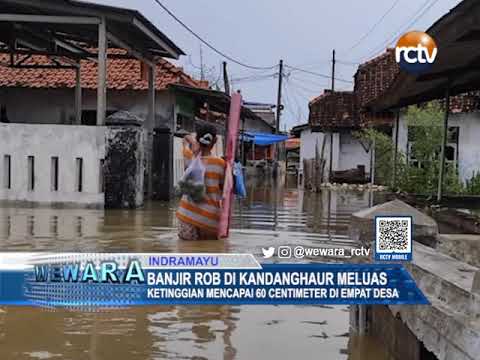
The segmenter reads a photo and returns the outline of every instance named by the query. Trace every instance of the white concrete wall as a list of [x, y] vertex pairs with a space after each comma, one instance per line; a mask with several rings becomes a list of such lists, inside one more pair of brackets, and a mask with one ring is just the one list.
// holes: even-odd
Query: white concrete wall
[[[369, 170], [370, 162], [370, 158], [358, 141], [353, 139], [351, 133], [341, 134], [337, 132], [333, 134], [333, 146], [332, 169], [333, 171], [344, 170], [354, 168], [358, 165], [365, 165], [367, 173]], [[315, 159], [315, 148], [316, 144], [320, 155], [324, 136], [326, 136], [326, 141], [325, 145], [324, 156], [327, 161], [326, 168], [329, 169], [330, 149], [330, 133], [311, 132], [310, 128], [301, 132], [300, 159], [300, 169], [303, 169], [303, 159]], [[352, 140], [349, 144], [345, 144], [341, 147], [341, 139], [342, 135]]]
[[[464, 182], [472, 177], [473, 173], [480, 171], [480, 155], [479, 151], [480, 141], [480, 113], [459, 113], [457, 114], [451, 114], [449, 118], [449, 127], [459, 127], [458, 161], [460, 179]], [[399, 136], [399, 150], [406, 154], [408, 143], [408, 125], [404, 115], [400, 117]], [[393, 132], [393, 138], [395, 135], [395, 128]]]
[[[313, 132], [309, 129], [301, 131], [300, 141], [300, 169], [304, 170], [303, 169], [303, 160], [314, 159], [315, 155], [316, 147], [318, 147], [318, 152], [320, 156], [323, 142], [324, 134], [320, 132]], [[325, 158], [329, 160], [330, 148], [330, 140], [328, 134], [327, 135], [324, 153]]]
[[364, 165], [366, 173], [370, 173], [370, 166], [371, 156], [370, 152], [367, 152], [358, 139], [353, 136], [351, 132], [345, 132], [340, 134], [340, 159], [338, 168], [335, 170], [346, 170], [355, 168], [359, 165]]
[[480, 145], [480, 113], [465, 113], [461, 114], [452, 114], [449, 120], [449, 126], [459, 126], [459, 139], [458, 156], [459, 174], [462, 181], [466, 181], [472, 177], [475, 172], [480, 172], [480, 155], [479, 151]]
[[[105, 135], [106, 127], [62, 125], [6, 124], [0, 124], [0, 182], [0, 200], [35, 202], [44, 203], [74, 203], [88, 205], [104, 205], [104, 194], [100, 192], [100, 160], [105, 158]], [[59, 157], [58, 191], [52, 191], [52, 173], [51, 157]], [[76, 185], [77, 181], [76, 158], [83, 158], [83, 187], [82, 192], [77, 191]], [[4, 180], [5, 168], [4, 155], [11, 155], [11, 189], [7, 189]], [[35, 185], [34, 190], [29, 190], [28, 181], [28, 156], [34, 156], [34, 169]]]

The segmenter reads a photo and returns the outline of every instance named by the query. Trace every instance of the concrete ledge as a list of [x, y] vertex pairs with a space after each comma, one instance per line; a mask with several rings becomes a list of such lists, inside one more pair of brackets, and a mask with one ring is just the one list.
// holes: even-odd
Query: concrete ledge
[[433, 219], [411, 206], [399, 200], [395, 200], [356, 212], [351, 216], [350, 233], [351, 240], [358, 241], [364, 245], [368, 246], [375, 240], [375, 218], [378, 216], [412, 216], [412, 223], [413, 239], [421, 242], [432, 247], [436, 246], [438, 231], [438, 227], [436, 223]]
[[[410, 263], [405, 263], [405, 267], [411, 272], [420, 287], [424, 290], [431, 300], [432, 295], [447, 306], [453, 306], [456, 310], [469, 315], [475, 315], [480, 317], [480, 299], [472, 296], [472, 288], [475, 274], [479, 269], [434, 250], [421, 244], [415, 242], [413, 245], [413, 261]], [[465, 301], [465, 306], [460, 305]]]
[[440, 360], [478, 360], [480, 343], [479, 340], [479, 329], [478, 324], [475, 328], [465, 324], [465, 320], [460, 319], [438, 306], [432, 304], [432, 306], [391, 306], [390, 309], [394, 317], [400, 317], [401, 319], [415, 335], [418, 340], [422, 342], [426, 349], [433, 353]]
[[414, 247], [413, 262], [405, 265], [412, 275], [419, 287], [431, 302], [431, 306], [390, 306], [392, 313], [402, 319], [419, 340], [423, 342], [426, 348], [437, 356], [439, 360], [470, 360], [479, 359], [480, 349], [480, 295], [473, 293], [472, 288], [477, 268], [449, 257], [423, 245], [415, 242]]
[[475, 267], [480, 267], [480, 235], [456, 234], [440, 234], [437, 249], [441, 252], [458, 260], [463, 261]]

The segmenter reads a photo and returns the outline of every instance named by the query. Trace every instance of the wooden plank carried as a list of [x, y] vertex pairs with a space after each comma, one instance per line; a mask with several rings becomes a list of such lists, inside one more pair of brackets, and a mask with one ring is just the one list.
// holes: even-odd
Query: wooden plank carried
[[242, 103], [242, 97], [240, 93], [234, 93], [231, 97], [230, 109], [227, 128], [225, 158], [226, 163], [225, 176], [222, 199], [222, 203], [218, 231], [218, 238], [224, 238], [228, 237], [230, 224], [234, 182], [232, 170], [235, 157], [239, 128], [241, 107]]

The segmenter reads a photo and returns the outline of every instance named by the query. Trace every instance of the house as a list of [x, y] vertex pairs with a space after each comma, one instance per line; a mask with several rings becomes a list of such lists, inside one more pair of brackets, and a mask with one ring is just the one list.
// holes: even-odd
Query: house
[[276, 128], [276, 115], [273, 109], [275, 109], [276, 105], [263, 103], [253, 102], [244, 102], [244, 106], [249, 109], [263, 120], [263, 122], [250, 123], [246, 122], [245, 127], [251, 131], [263, 133], [274, 133]]
[[[0, 5], [0, 13], [3, 19], [0, 35], [1, 72], [0, 119], [0, 200], [29, 203], [70, 204], [91, 207], [136, 207], [143, 204], [145, 188], [151, 197], [153, 187], [161, 188], [162, 176], [152, 176], [168, 167], [163, 159], [151, 156], [159, 145], [170, 147], [161, 133], [155, 137], [155, 126], [175, 121], [176, 108], [164, 104], [172, 104], [170, 92], [158, 94], [160, 105], [156, 101], [156, 87], [163, 84], [163, 77], [156, 78], [158, 67], [170, 67], [162, 58], [178, 59], [184, 52], [138, 11], [129, 9], [74, 0], [44, 0], [40, 1], [10, 0]], [[192, 82], [172, 66], [167, 80]], [[111, 113], [117, 110], [128, 110], [140, 115], [122, 112], [120, 117]], [[110, 90], [116, 93], [115, 98], [110, 98]], [[130, 90], [139, 90], [134, 95]]]
[[[478, 140], [480, 137], [480, 91], [472, 91], [452, 97], [450, 99], [450, 113], [448, 123], [447, 141], [445, 151], [445, 161], [455, 166], [458, 170], [459, 178], [464, 183], [480, 172], [480, 156], [478, 152]], [[414, 157], [411, 150], [415, 140], [409, 134], [409, 130], [413, 125], [409, 125], [405, 115], [405, 111], [401, 111], [399, 119], [398, 142], [398, 148], [407, 158], [410, 163], [421, 166]], [[396, 131], [394, 126], [393, 134]]]
[[360, 168], [369, 174], [370, 168], [370, 155], [368, 147], [364, 144], [353, 134], [361, 128], [361, 123], [357, 113], [355, 93], [351, 91], [337, 91], [325, 90], [323, 94], [310, 101], [309, 123], [304, 125], [295, 127], [292, 132], [300, 134], [301, 143], [300, 154], [300, 174], [303, 170], [303, 160], [314, 159], [317, 151], [321, 155], [323, 147], [323, 157], [326, 161], [324, 174], [328, 175], [332, 170], [332, 176], [335, 172]]
[[240, 132], [246, 135], [241, 138], [241, 144], [243, 163], [246, 164], [256, 164], [257, 162], [272, 161], [275, 159], [275, 144], [264, 145], [256, 143], [252, 140], [256, 134], [274, 134], [276, 130], [276, 116], [273, 110], [276, 105], [253, 102], [245, 102], [244, 106], [253, 112], [259, 118], [254, 120], [253, 119], [242, 122]]
[[[452, 163], [457, 167], [460, 179], [464, 182], [480, 171], [480, 158], [476, 152], [477, 139], [480, 135], [480, 91], [471, 91], [450, 97], [450, 111], [446, 149], [445, 154], [446, 162]], [[359, 66], [355, 76], [355, 88], [361, 121], [365, 124], [376, 127], [392, 135], [392, 140], [395, 141], [397, 124], [395, 111], [391, 111], [372, 109], [376, 101], [386, 94], [392, 91], [400, 71], [394, 57], [393, 49], [387, 49], [384, 53]], [[413, 138], [409, 134], [409, 125], [406, 118], [406, 108], [399, 111], [398, 122], [398, 150], [404, 154], [409, 162], [421, 166], [412, 155]]]
[[[28, 17], [25, 13], [25, 0], [10, 0], [8, 7], [0, 7], [0, 12], [8, 13], [0, 39], [0, 200], [30, 203], [55, 204], [94, 207], [136, 207], [143, 204], [145, 194], [150, 199], [168, 199], [174, 195], [174, 186], [184, 171], [181, 148], [182, 136], [187, 132], [194, 131], [196, 123], [206, 121], [216, 124], [220, 139], [215, 150], [219, 156], [223, 151], [222, 139], [225, 128], [225, 115], [229, 112], [230, 97], [222, 92], [210, 90], [206, 82], [193, 79], [164, 58], [178, 59], [184, 53], [156, 27], [137, 11], [75, 0], [47, 0], [40, 2], [28, 1]], [[249, 109], [242, 107], [241, 115], [245, 122], [265, 122]], [[220, 119], [213, 114], [222, 114]]]
[[[152, 151], [158, 151], [165, 155], [164, 161], [168, 161], [168, 156], [182, 156], [180, 151], [174, 152], [178, 147], [174, 143], [182, 141], [173, 136], [180, 131], [194, 131], [195, 123], [195, 113], [198, 106], [191, 95], [176, 91], [173, 85], [180, 85], [197, 88], [208, 89], [208, 83], [195, 80], [165, 59], [159, 59], [156, 65], [155, 78], [155, 93], [156, 103], [154, 120], [151, 124], [148, 115], [148, 86], [145, 65], [137, 59], [112, 58], [107, 60], [107, 90], [109, 95], [106, 104], [107, 117], [119, 111], [127, 111], [140, 119], [144, 128], [153, 136]], [[48, 69], [18, 68], [7, 66], [0, 66], [0, 104], [5, 121], [15, 123], [96, 126], [97, 63], [83, 59], [80, 63], [80, 74], [82, 93], [81, 116], [79, 124], [75, 115], [75, 71], [71, 69]], [[153, 198], [169, 198], [173, 192], [170, 182], [174, 183], [175, 179], [170, 176], [168, 171], [163, 170], [161, 176], [168, 178], [162, 181], [162, 186], [153, 186]], [[28, 66], [48, 64], [49, 59], [45, 56], [33, 55], [23, 64]], [[10, 55], [0, 54], [0, 63], [8, 63]], [[108, 54], [126, 54], [121, 49], [109, 49]], [[161, 152], [158, 148], [162, 143], [172, 143]], [[17, 99], [28, 99], [29, 107]]]

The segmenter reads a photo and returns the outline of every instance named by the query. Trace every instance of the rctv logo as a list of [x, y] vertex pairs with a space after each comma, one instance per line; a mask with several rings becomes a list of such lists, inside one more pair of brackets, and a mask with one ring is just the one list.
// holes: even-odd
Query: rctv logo
[[438, 51], [437, 46], [433, 38], [424, 32], [416, 31], [412, 31], [403, 35], [397, 42], [395, 52], [395, 58], [401, 69], [410, 73], [417, 74], [422, 73], [429, 70], [436, 58]]

